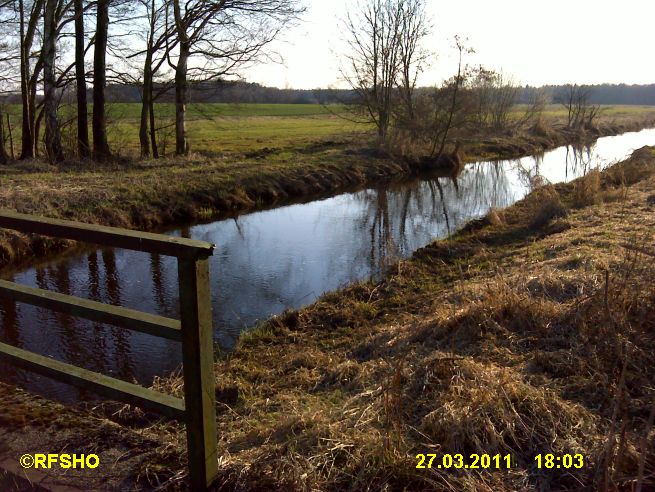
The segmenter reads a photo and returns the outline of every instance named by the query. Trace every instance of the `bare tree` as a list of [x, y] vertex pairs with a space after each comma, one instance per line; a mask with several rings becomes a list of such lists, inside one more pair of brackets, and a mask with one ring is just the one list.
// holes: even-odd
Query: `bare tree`
[[503, 129], [509, 127], [510, 117], [510, 112], [518, 97], [518, 88], [512, 79], [507, 77], [501, 73], [496, 73], [496, 84], [492, 93], [493, 95], [491, 110], [491, 127], [497, 130]]
[[492, 97], [492, 93], [494, 86], [495, 72], [489, 70], [482, 66], [473, 69], [469, 77], [470, 82], [467, 84], [472, 94], [472, 106], [474, 109], [474, 117], [475, 123], [480, 129], [488, 126], [490, 122], [491, 105]]
[[141, 0], [146, 9], [146, 18], [148, 22], [148, 32], [146, 40], [145, 57], [143, 68], [143, 81], [141, 114], [139, 136], [140, 140], [141, 154], [144, 157], [150, 156], [152, 150], [153, 157], [157, 158], [159, 154], [157, 146], [155, 130], [154, 99], [154, 77], [158, 69], [169, 54], [170, 49], [167, 49], [156, 65], [153, 62], [157, 50], [161, 48], [166, 38], [170, 34], [166, 31], [156, 40], [158, 20], [162, 13], [162, 7], [158, 8], [155, 0]]
[[[0, 3], [1, 20], [3, 35], [15, 40], [4, 53], [3, 62], [7, 65], [5, 73], [14, 72], [17, 65], [16, 84], [20, 86], [22, 110], [21, 145], [20, 159], [28, 159], [35, 156], [37, 144], [37, 137], [35, 131], [37, 85], [43, 66], [40, 47], [34, 47], [41, 34], [39, 30], [40, 23], [44, 17], [44, 0], [8, 0]], [[14, 81], [12, 75], [9, 80]]]
[[497, 130], [508, 128], [510, 121], [510, 112], [518, 97], [519, 89], [512, 79], [499, 72], [479, 66], [470, 73], [467, 87], [473, 100], [475, 120], [476, 125], [480, 128], [488, 127]]
[[[175, 28], [175, 41], [177, 45], [177, 60], [172, 64], [175, 70], [176, 154], [186, 154], [189, 150], [186, 129], [186, 112], [189, 96], [189, 81], [214, 79], [235, 74], [236, 70], [243, 65], [254, 61], [264, 54], [263, 49], [277, 37], [281, 30], [305, 10], [294, 0], [189, 0], [185, 2], [178, 0], [172, 0], [173, 24]], [[196, 57], [196, 63], [189, 62]]]
[[141, 112], [139, 130], [139, 140], [142, 157], [159, 156], [156, 134], [154, 104], [155, 99], [172, 86], [168, 73], [163, 74], [164, 85], [155, 92], [156, 77], [160, 68], [170, 68], [171, 52], [176, 45], [174, 27], [168, 24], [167, 12], [170, 7], [170, 0], [111, 0], [109, 15], [112, 20], [109, 29], [106, 52], [112, 61], [106, 68], [106, 84], [120, 84], [125, 90], [129, 87], [138, 87], [141, 92]]
[[542, 116], [545, 109], [551, 98], [550, 93], [543, 89], [535, 89], [529, 94], [525, 111], [518, 124], [520, 126], [532, 122], [536, 125], [540, 125]]
[[43, 64], [41, 45], [44, 0], [7, 0], [0, 3], [0, 21], [4, 44], [0, 60], [3, 65], [0, 69], [0, 79], [11, 88], [19, 86], [21, 95], [22, 111], [21, 146], [20, 159], [28, 159], [34, 157], [38, 147], [35, 126], [37, 85], [40, 81]]
[[[21, 159], [27, 159], [37, 156], [39, 151], [40, 122], [45, 122], [46, 130], [44, 145], [48, 159], [53, 160], [61, 160], [63, 156], [58, 116], [58, 108], [64, 87], [73, 80], [67, 76], [74, 66], [62, 70], [56, 65], [64, 58], [63, 53], [66, 43], [61, 42], [62, 37], [70, 35], [66, 30], [66, 25], [75, 19], [69, 13], [73, 0], [54, 0], [49, 3], [43, 0], [8, 0], [0, 3], [0, 23], [6, 36], [1, 44], [5, 45], [1, 51], [0, 62], [4, 65], [0, 71], [0, 79], [9, 84], [9, 90], [20, 87], [22, 108]], [[43, 98], [37, 100], [38, 88], [43, 82]]]
[[[350, 86], [358, 93], [360, 102], [367, 117], [376, 125], [379, 140], [382, 144], [386, 139], [392, 116], [392, 102], [401, 71], [401, 31], [403, 27], [403, 19], [402, 12], [405, 4], [404, 0], [368, 0], [366, 4], [359, 4], [355, 13], [348, 13], [343, 26], [351, 52], [345, 56], [346, 65], [341, 68], [341, 73]], [[411, 65], [410, 46], [406, 46], [406, 67]], [[406, 79], [410, 86], [410, 76]]]
[[418, 76], [422, 71], [427, 63], [431, 53], [425, 48], [424, 43], [430, 31], [430, 26], [426, 17], [424, 0], [404, 0], [400, 5], [398, 12], [400, 16], [399, 46], [400, 54], [400, 75], [398, 83], [400, 89], [402, 104], [401, 120], [409, 127], [412, 137], [416, 137], [415, 112], [415, 99], [414, 94]]
[[435, 151], [440, 138], [439, 150], [436, 154], [437, 159], [443, 155], [448, 136], [453, 126], [455, 116], [458, 102], [458, 96], [464, 80], [464, 72], [463, 57], [464, 53], [470, 53], [472, 50], [466, 47], [459, 37], [455, 36], [455, 46], [458, 51], [458, 68], [457, 73], [450, 85], [451, 89], [450, 105], [446, 114], [445, 120], [441, 122], [439, 105], [435, 105], [435, 129], [432, 141], [430, 156], [435, 156]]
[[556, 97], [556, 101], [563, 105], [567, 111], [567, 128], [578, 129], [593, 128], [594, 121], [600, 111], [600, 106], [590, 104], [591, 88], [584, 86], [579, 86], [576, 84], [568, 84]]

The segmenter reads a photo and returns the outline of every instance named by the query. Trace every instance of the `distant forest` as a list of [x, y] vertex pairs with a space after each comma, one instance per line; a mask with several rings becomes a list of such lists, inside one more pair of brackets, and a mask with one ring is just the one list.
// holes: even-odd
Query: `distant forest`
[[[643, 85], [609, 84], [604, 84], [600, 85], [583, 85], [582, 87], [590, 90], [589, 103], [606, 105], [610, 104], [623, 105], [655, 105], [655, 84]], [[536, 88], [528, 86], [523, 87], [519, 93], [518, 99], [518, 103], [527, 103], [533, 100], [534, 95], [536, 91], [540, 90], [547, 91], [555, 101], [558, 95], [566, 91], [566, 86], [560, 85], [550, 85], [540, 88]]]
[[[358, 97], [353, 90], [325, 89], [304, 90], [298, 89], [280, 89], [242, 81], [232, 82], [218, 81], [210, 83], [202, 83], [191, 87], [190, 100], [194, 102], [238, 103], [299, 104], [328, 104], [353, 102]], [[585, 86], [590, 89], [590, 104], [618, 104], [655, 105], [655, 84], [645, 85], [616, 85], [605, 84], [601, 85]], [[107, 91], [109, 100], [117, 102], [141, 102], [140, 88], [125, 86], [110, 86]], [[562, 85], [552, 85], [539, 88], [527, 86], [521, 88], [516, 103], [527, 103], [533, 100], [535, 91], [544, 90], [554, 101], [559, 93], [563, 93], [567, 89]], [[173, 102], [175, 92], [159, 87], [163, 92], [160, 101]]]
[[[354, 91], [341, 89], [281, 89], [243, 81], [217, 81], [208, 83], [200, 83], [190, 86], [190, 102], [237, 103], [296, 104], [329, 104], [354, 102], [357, 96]], [[655, 84], [643, 85], [604, 84], [583, 86], [590, 89], [590, 104], [640, 105], [655, 105]], [[108, 102], [141, 103], [141, 87], [126, 85], [107, 85], [107, 98]], [[545, 91], [553, 101], [557, 101], [557, 95], [565, 91], [566, 87], [562, 85], [550, 85], [539, 88], [528, 86], [520, 87], [516, 103], [528, 103], [534, 100], [534, 94], [538, 91]], [[157, 102], [174, 102], [173, 87], [155, 86], [155, 94], [158, 94]], [[20, 94], [10, 94], [0, 98], [7, 102], [20, 103]], [[63, 99], [73, 102], [75, 96], [72, 90]], [[88, 99], [92, 100], [92, 90], [88, 89]]]

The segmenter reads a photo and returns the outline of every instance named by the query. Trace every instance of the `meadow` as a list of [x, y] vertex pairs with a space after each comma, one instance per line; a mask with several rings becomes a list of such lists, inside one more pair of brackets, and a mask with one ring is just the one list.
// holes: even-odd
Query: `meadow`
[[[367, 127], [344, 118], [344, 107], [337, 105], [325, 106], [318, 104], [243, 104], [197, 103], [188, 106], [187, 131], [190, 138], [192, 151], [210, 154], [225, 152], [247, 152], [269, 147], [301, 146], [313, 141], [347, 134]], [[141, 105], [136, 103], [114, 103], [107, 105], [108, 135], [112, 151], [119, 157], [138, 157], [139, 149], [138, 135]], [[174, 105], [170, 103], [160, 103], [155, 105], [157, 133], [163, 156], [174, 152]], [[74, 148], [75, 140], [75, 107], [65, 105], [60, 108], [64, 145]], [[11, 105], [9, 111], [15, 149], [19, 148], [20, 134], [20, 105]]]
[[[187, 130], [192, 151], [211, 156], [226, 153], [249, 153], [274, 148], [300, 149], [317, 141], [348, 138], [372, 130], [372, 125], [356, 121], [343, 105], [297, 104], [247, 104], [193, 103], [188, 106]], [[114, 103], [107, 106], [108, 132], [111, 148], [117, 157], [136, 158], [139, 153], [138, 131], [141, 106], [136, 103]], [[157, 103], [155, 108], [158, 139], [162, 155], [170, 155], [174, 150], [174, 105], [170, 103]], [[655, 106], [602, 106], [600, 120], [606, 124], [621, 125], [636, 119], [655, 118]], [[62, 105], [60, 112], [64, 145], [75, 149], [75, 106]], [[549, 126], [563, 125], [566, 120], [566, 110], [562, 105], [553, 104], [546, 107], [542, 115], [543, 122]], [[8, 112], [10, 116], [15, 154], [20, 147], [20, 105], [9, 105]], [[516, 105], [512, 111], [512, 119], [520, 119], [527, 109], [526, 105]]]

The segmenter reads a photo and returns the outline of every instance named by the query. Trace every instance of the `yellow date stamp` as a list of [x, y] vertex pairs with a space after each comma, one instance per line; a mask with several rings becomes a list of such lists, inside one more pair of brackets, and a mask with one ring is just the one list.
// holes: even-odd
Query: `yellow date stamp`
[[[511, 469], [513, 465], [511, 454], [494, 454], [496, 455], [474, 453], [470, 454], [452, 454], [423, 453], [415, 455], [417, 462], [416, 469], [449, 469], [453, 468], [458, 469]], [[548, 453], [535, 455], [534, 461], [538, 469], [582, 469], [585, 465], [585, 457], [581, 454], [565, 454], [559, 455]]]
[[454, 454], [443, 454], [430, 453], [426, 454], [420, 454], [416, 455], [417, 463], [416, 468], [423, 469], [429, 469], [433, 468], [442, 469], [447, 469], [451, 468], [460, 469], [508, 469], [512, 467], [512, 460], [510, 454], [503, 455], [499, 454], [494, 455], [473, 453], [465, 455], [460, 453]]

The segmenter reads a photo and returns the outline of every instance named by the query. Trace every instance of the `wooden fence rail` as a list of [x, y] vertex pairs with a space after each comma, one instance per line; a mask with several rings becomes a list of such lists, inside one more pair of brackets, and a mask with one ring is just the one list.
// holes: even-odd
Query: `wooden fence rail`
[[33, 216], [0, 210], [0, 228], [10, 229], [108, 246], [177, 257], [180, 307], [180, 321], [151, 314], [0, 280], [0, 297], [28, 304], [181, 342], [184, 384], [184, 400], [2, 343], [0, 343], [0, 357], [20, 367], [66, 383], [84, 388], [113, 399], [145, 408], [184, 422], [186, 427], [189, 470], [192, 490], [204, 490], [211, 485], [217, 474], [217, 439], [215, 408], [215, 385], [213, 367], [213, 336], [209, 279], [208, 258], [213, 252], [214, 245], [207, 242], [136, 231]]

